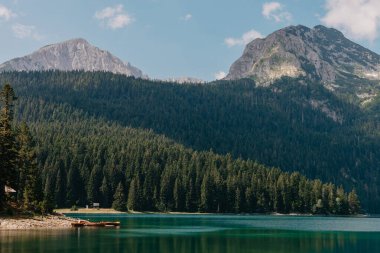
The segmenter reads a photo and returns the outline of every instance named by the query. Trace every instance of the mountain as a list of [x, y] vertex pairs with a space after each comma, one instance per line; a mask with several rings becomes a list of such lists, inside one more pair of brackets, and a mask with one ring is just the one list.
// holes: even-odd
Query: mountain
[[74, 70], [95, 71], [105, 71], [117, 74], [122, 74], [139, 78], [143, 77], [142, 71], [129, 63], [125, 63], [121, 60], [113, 55], [109, 52], [98, 48], [92, 45], [82, 38], [69, 40], [64, 42], [46, 46], [29, 55], [22, 57], [10, 60], [0, 65], [0, 72], [9, 71], [36, 71], [55, 70], [70, 71]]
[[[289, 172], [297, 171], [310, 178], [341, 185], [349, 192], [355, 187], [361, 199], [362, 206], [370, 213], [380, 213], [380, 117], [376, 118], [368, 115], [368, 110], [341, 99], [318, 82], [307, 82], [303, 79], [282, 78], [268, 87], [257, 86], [252, 79], [214, 82], [210, 85], [198, 85], [182, 84], [131, 78], [110, 73], [90, 72], [12, 72], [0, 74], [0, 83], [9, 82], [15, 87], [16, 94], [21, 98], [15, 110], [22, 120], [26, 120], [45, 142], [52, 146], [41, 151], [41, 165], [48, 161], [52, 167], [55, 159], [62, 156], [56, 154], [53, 147], [57, 145], [56, 149], [67, 153], [70, 149], [74, 154], [67, 159], [75, 162], [74, 155], [87, 149], [86, 145], [82, 148], [80, 142], [100, 138], [103, 134], [94, 134], [91, 138], [79, 133], [76, 141], [68, 141], [66, 148], [60, 148], [61, 141], [53, 142], [46, 132], [51, 130], [51, 135], [62, 141], [67, 137], [57, 136], [56, 128], [60, 127], [63, 134], [71, 136], [70, 124], [65, 116], [54, 111], [57, 106], [62, 107], [63, 112], [84, 128], [89, 125], [76, 118], [79, 112], [95, 120], [101, 120], [113, 124], [98, 130], [111, 131], [115, 130], [115, 125], [139, 129], [149, 129], [198, 152], [211, 150], [218, 154], [226, 155], [235, 158], [251, 159], [267, 166], [276, 167]], [[87, 157], [92, 160], [90, 168], [95, 164], [103, 166], [106, 158], [122, 154], [113, 149], [114, 141], [107, 138], [105, 143], [112, 142], [112, 147], [107, 155], [97, 144], [91, 145], [96, 152]], [[162, 159], [147, 151], [144, 159], [153, 159], [152, 164], [138, 159], [126, 163], [137, 167], [141, 164], [147, 164], [153, 168]], [[122, 167], [110, 159], [106, 165], [117, 170]], [[190, 166], [203, 170], [201, 164], [194, 163]], [[41, 126], [46, 120], [50, 126], [48, 130]], [[82, 167], [88, 162], [80, 160], [78, 167]], [[127, 135], [121, 135], [119, 142], [125, 139]], [[69, 162], [64, 161], [65, 167], [70, 168]], [[192, 182], [202, 183], [202, 179], [198, 179]], [[227, 170], [235, 171], [235, 166]], [[130, 152], [122, 150], [123, 155]], [[219, 164], [212, 162], [212, 167]], [[84, 178], [89, 178], [90, 171]], [[123, 148], [123, 144], [115, 147]]]
[[[360, 65], [353, 65], [350, 79], [337, 67], [342, 60], [330, 51], [326, 54], [314, 53], [316, 59], [329, 64], [331, 72], [336, 74], [334, 79], [329, 79], [320, 71], [300, 65], [300, 76], [281, 75], [266, 82], [260, 82], [257, 76], [249, 75], [213, 82], [209, 85], [192, 85], [132, 78], [107, 72], [62, 71], [34, 72], [12, 72], [0, 73], [0, 84], [7, 82], [14, 86], [19, 99], [15, 110], [18, 120], [27, 120], [36, 135], [41, 149], [39, 163], [44, 169], [45, 183], [53, 184], [48, 189], [58, 185], [47, 179], [64, 178], [79, 174], [84, 181], [72, 184], [86, 188], [80, 192], [96, 189], [122, 178], [126, 190], [144, 184], [157, 187], [146, 194], [162, 200], [172, 199], [173, 191], [182, 182], [192, 182], [180, 191], [192, 194], [190, 189], [213, 188], [205, 175], [215, 177], [213, 168], [219, 167], [231, 172], [237, 173], [239, 180], [253, 183], [252, 187], [259, 187], [244, 173], [252, 170], [248, 167], [232, 166], [228, 161], [250, 160], [291, 173], [297, 171], [309, 178], [341, 185], [347, 192], [356, 189], [365, 210], [371, 213], [380, 213], [380, 101], [378, 96], [365, 107], [346, 98], [360, 98], [356, 95], [360, 87], [375, 88], [379, 80], [362, 77], [353, 70]], [[130, 137], [131, 133], [121, 132], [123, 128], [146, 129], [164, 136], [192, 152], [182, 157], [171, 152], [156, 153], [163, 142], [152, 147], [150, 137], [121, 143]], [[233, 196], [239, 201], [250, 189], [247, 184], [240, 188], [235, 188], [235, 178], [222, 179], [223, 190], [217, 193], [224, 195], [224, 190], [230, 191], [226, 198]], [[339, 209], [337, 193], [318, 188], [312, 195], [312, 201], [329, 198], [322, 205]], [[280, 41], [273, 54], [281, 55], [276, 50], [280, 50], [290, 65], [306, 62], [301, 53], [293, 52], [292, 58]], [[164, 160], [170, 161], [163, 171], [163, 180], [155, 178], [157, 185], [145, 180], [151, 176], [149, 171], [161, 166]], [[203, 157], [208, 151], [222, 155], [227, 160], [199, 160], [190, 158], [199, 154]], [[298, 41], [288, 30], [295, 29], [294, 34], [309, 28], [301, 27], [292, 27], [284, 29], [294, 41], [306, 47], [301, 35]], [[284, 187], [283, 182], [269, 183], [272, 174], [264, 177], [266, 185], [278, 190]], [[363, 48], [357, 45], [356, 58], [361, 59]], [[266, 195], [260, 195], [260, 203], [269, 203]], [[343, 37], [339, 32], [322, 27], [308, 30], [325, 29]], [[262, 44], [262, 52], [252, 51], [256, 54], [264, 54], [267, 44]], [[297, 178], [292, 178], [292, 184], [302, 186]], [[354, 58], [352, 51], [343, 49], [349, 57]], [[177, 172], [188, 170], [185, 176], [178, 176]], [[88, 192], [80, 199], [92, 199]], [[137, 146], [137, 143], [154, 149], [145, 149]], [[115, 131], [111, 138], [103, 133]], [[266, 74], [276, 65], [269, 64]], [[180, 164], [172, 164], [173, 159], [179, 159]], [[329, 43], [338, 43], [330, 36]], [[325, 80], [334, 80], [333, 87]], [[377, 64], [367, 62], [365, 66], [373, 66]], [[309, 190], [298, 189], [304, 193], [309, 194]], [[295, 192], [287, 192], [286, 195], [294, 196]], [[95, 129], [90, 127], [102, 121]], [[167, 172], [178, 169], [174, 175]], [[194, 176], [195, 171], [205, 174]]]
[[[71, 207], [75, 205], [84, 206], [90, 203], [98, 203], [105, 208], [114, 207], [122, 210], [127, 209], [137, 211], [157, 211], [239, 213], [265, 212], [296, 213], [356, 214], [361, 209], [355, 192], [345, 192], [342, 187], [329, 183], [323, 183], [319, 180], [310, 180], [298, 173], [287, 173], [274, 168], [265, 167], [252, 160], [233, 159], [231, 155], [218, 155], [211, 151], [195, 151], [150, 130], [127, 127], [121, 120], [131, 120], [143, 117], [151, 118], [150, 122], [161, 123], [168, 125], [185, 122], [188, 128], [197, 127], [197, 121], [188, 124], [188, 119], [192, 120], [186, 112], [193, 107], [200, 109], [199, 95], [212, 89], [214, 93], [204, 94], [209, 98], [202, 103], [209, 107], [198, 115], [207, 117], [207, 111], [217, 109], [227, 101], [215, 100], [221, 93], [217, 91], [223, 86], [191, 85], [162, 82], [155, 82], [102, 72], [51, 72], [9, 72], [0, 74], [0, 84], [5, 79], [13, 83], [18, 97], [15, 112], [19, 120], [26, 120], [34, 137], [36, 145], [38, 167], [35, 169], [40, 177], [44, 200], [52, 207]], [[16, 168], [20, 173], [13, 186], [17, 191], [27, 193], [29, 188], [23, 187], [28, 181], [22, 172], [29, 172], [30, 165]], [[4, 179], [3, 175], [8, 175], [1, 170], [0, 178]], [[178, 109], [179, 117], [172, 111]], [[172, 120], [166, 121], [165, 116], [169, 116]], [[190, 91], [187, 98], [182, 96]], [[195, 91], [199, 96], [190, 95]], [[187, 101], [179, 102], [184, 97]], [[157, 120], [160, 116], [164, 121]], [[25, 154], [25, 149], [19, 154]]]
[[238, 79], [249, 77], [254, 79], [258, 85], [267, 86], [284, 76], [293, 77], [299, 77], [303, 76], [313, 80], [320, 81], [325, 87], [339, 95], [347, 96], [359, 102], [364, 103], [371, 101], [380, 89], [380, 55], [373, 52], [347, 39], [340, 31], [319, 25], [311, 29], [307, 27], [299, 25], [300, 26], [290, 26], [279, 30], [262, 39], [256, 39], [247, 45], [242, 55], [237, 61], [233, 63], [226, 78], [227, 80]]

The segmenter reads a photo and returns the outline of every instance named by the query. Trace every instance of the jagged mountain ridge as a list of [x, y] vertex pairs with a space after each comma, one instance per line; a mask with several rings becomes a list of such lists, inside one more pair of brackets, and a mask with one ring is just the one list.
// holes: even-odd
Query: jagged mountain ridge
[[36, 71], [55, 70], [70, 71], [74, 70], [95, 71], [105, 71], [140, 78], [144, 76], [141, 70], [133, 66], [129, 62], [124, 63], [124, 62], [107, 51], [98, 48], [92, 45], [84, 39], [78, 38], [43, 47], [29, 55], [22, 57], [10, 60], [0, 65], [0, 72], [9, 71]]
[[253, 78], [259, 86], [267, 86], [283, 76], [294, 77], [304, 76], [312, 79], [321, 81], [325, 87], [339, 94], [354, 96], [358, 100], [363, 103], [374, 97], [380, 89], [379, 87], [380, 73], [380, 55], [373, 52], [347, 39], [340, 31], [320, 25], [310, 28], [300, 25], [298, 26], [290, 26], [279, 30], [262, 39], [256, 39], [247, 45], [241, 57], [236, 61], [232, 65], [226, 79], [230, 80], [244, 78]]

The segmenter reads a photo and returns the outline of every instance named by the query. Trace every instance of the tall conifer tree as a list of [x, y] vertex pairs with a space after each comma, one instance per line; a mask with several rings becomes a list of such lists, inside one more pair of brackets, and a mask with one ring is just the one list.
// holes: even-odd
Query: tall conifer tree
[[26, 123], [22, 123], [20, 129], [18, 137], [19, 144], [18, 161], [19, 168], [20, 174], [19, 178], [20, 178], [19, 182], [18, 191], [22, 192], [22, 196], [23, 204], [24, 208], [28, 210], [36, 210], [40, 201], [42, 201], [42, 188], [39, 171], [38, 172], [36, 153], [34, 149], [34, 143], [28, 127]]
[[17, 159], [16, 140], [14, 130], [12, 126], [13, 116], [13, 110], [14, 102], [16, 98], [13, 88], [9, 84], [5, 84], [3, 88], [0, 93], [1, 110], [0, 113], [0, 210], [5, 202], [5, 185], [9, 185], [16, 188], [17, 174]]

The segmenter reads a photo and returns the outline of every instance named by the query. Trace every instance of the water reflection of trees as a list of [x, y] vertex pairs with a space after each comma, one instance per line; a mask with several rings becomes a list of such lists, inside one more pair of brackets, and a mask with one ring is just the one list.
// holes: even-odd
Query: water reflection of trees
[[230, 253], [249, 252], [256, 253], [274, 252], [278, 253], [317, 252], [380, 252], [379, 233], [328, 232], [307, 232], [272, 230], [237, 229], [231, 230], [225, 228], [215, 232], [193, 233], [189, 232], [185, 229], [180, 230], [181, 227], [171, 228], [164, 222], [157, 222], [156, 226], [147, 226], [142, 223], [136, 228], [132, 229], [105, 230], [85, 229], [74, 230], [26, 231], [0, 231], [0, 253], [38, 253], [51, 252], [74, 253], [79, 252], [83, 253], [104, 252], [114, 253], [118, 252], [139, 253], [152, 253], [156, 252], [163, 253], [173, 252], [178, 253], [203, 252], [212, 253]]

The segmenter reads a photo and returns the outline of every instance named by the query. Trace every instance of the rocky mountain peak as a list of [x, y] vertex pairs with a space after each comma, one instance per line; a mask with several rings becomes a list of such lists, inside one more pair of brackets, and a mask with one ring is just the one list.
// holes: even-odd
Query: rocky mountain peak
[[73, 70], [96, 71], [106, 71], [119, 74], [124, 74], [130, 76], [143, 77], [142, 71], [127, 62], [124, 62], [107, 51], [98, 48], [90, 44], [89, 42], [82, 38], [76, 38], [74, 39], [55, 44], [45, 46], [31, 54], [23, 57], [13, 59], [0, 65], [0, 71], [31, 71], [56, 70], [69, 71]]
[[262, 39], [257, 39], [249, 43], [246, 47], [242, 55], [231, 67], [226, 79], [253, 78], [259, 86], [267, 86], [283, 76], [294, 77], [307, 77], [313, 80], [320, 81], [329, 89], [341, 93], [350, 93], [358, 97], [363, 101], [360, 97], [372, 97], [377, 93], [377, 89], [380, 79], [380, 56], [373, 52], [349, 40], [338, 30], [320, 25], [310, 28], [301, 25], [286, 27], [275, 32]]

